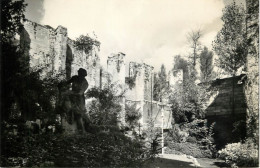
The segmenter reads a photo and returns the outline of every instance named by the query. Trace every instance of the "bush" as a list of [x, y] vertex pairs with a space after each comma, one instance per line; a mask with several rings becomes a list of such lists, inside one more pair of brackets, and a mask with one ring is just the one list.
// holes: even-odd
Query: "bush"
[[242, 142], [236, 143], [232, 143], [225, 146], [225, 148], [219, 151], [218, 150], [219, 158], [220, 158], [225, 160], [227, 164], [231, 165], [233, 167], [239, 166], [248, 167], [257, 167], [258, 165], [258, 146], [254, 144], [252, 140], [251, 139], [247, 139], [245, 143], [240, 143]]
[[71, 135], [57, 134], [29, 134], [21, 136], [22, 135], [7, 135], [1, 138], [1, 142], [4, 142], [1, 147], [2, 151], [1, 158], [1, 166], [22, 166], [31, 167], [36, 166], [79, 167], [139, 167], [152, 156], [144, 146], [144, 142], [137, 140], [132, 140], [119, 131], [115, 131], [116, 129], [112, 131], [101, 131], [97, 133], [75, 134]]

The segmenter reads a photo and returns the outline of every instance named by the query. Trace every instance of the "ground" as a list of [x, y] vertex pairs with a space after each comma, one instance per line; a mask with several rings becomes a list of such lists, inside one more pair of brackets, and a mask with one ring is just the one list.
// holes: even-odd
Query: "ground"
[[226, 166], [223, 160], [216, 159], [200, 158], [198, 159], [184, 155], [164, 154], [166, 155], [159, 155], [159, 156], [155, 158], [156, 159], [148, 164], [150, 165], [146, 165], [146, 167], [155, 168], [178, 168], [182, 167], [189, 168], [194, 168], [198, 167], [211, 168], [225, 167]]

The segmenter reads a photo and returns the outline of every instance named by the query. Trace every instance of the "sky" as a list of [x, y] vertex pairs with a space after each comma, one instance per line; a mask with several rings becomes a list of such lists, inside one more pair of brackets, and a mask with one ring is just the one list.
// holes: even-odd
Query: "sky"
[[[126, 65], [131, 61], [152, 65], [157, 72], [163, 63], [166, 67], [167, 71], [171, 69], [173, 65], [173, 60], [174, 56], [179, 54], [186, 59], [191, 50], [187, 41], [187, 36], [190, 31], [200, 29], [203, 34], [201, 40], [201, 44], [211, 49], [214, 38], [222, 26], [221, 15], [222, 17], [222, 9], [233, 0], [25, 0], [28, 5], [25, 15], [27, 19], [44, 25], [48, 25], [54, 28], [61, 25], [68, 29], [68, 35], [71, 39], [75, 39], [81, 35], [88, 35], [94, 38], [96, 34], [97, 40], [101, 41], [100, 52], [101, 63], [105, 68], [107, 57], [113, 53], [122, 52], [126, 54]], [[239, 4], [245, 0], [237, 0]]]

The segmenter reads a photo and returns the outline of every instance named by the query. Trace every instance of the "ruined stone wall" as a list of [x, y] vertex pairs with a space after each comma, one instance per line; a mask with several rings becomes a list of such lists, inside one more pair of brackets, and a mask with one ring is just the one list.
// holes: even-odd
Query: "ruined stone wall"
[[24, 49], [25, 55], [29, 57], [29, 64], [31, 68], [36, 69], [43, 68], [43, 76], [48, 72], [61, 73], [65, 71], [66, 50], [67, 36], [67, 29], [61, 26], [59, 26], [56, 30], [50, 27], [41, 25], [27, 20], [24, 24], [24, 28], [21, 34], [20, 39], [21, 48]]
[[143, 64], [144, 72], [144, 100], [152, 101], [153, 99], [153, 92], [152, 94], [153, 88], [154, 79], [153, 70], [154, 68], [152, 66], [145, 64]]
[[153, 80], [154, 82], [153, 75], [153, 67], [146, 64], [141, 64], [133, 62], [130, 62], [129, 67], [129, 78], [132, 78], [134, 82], [134, 87], [129, 89], [126, 95], [126, 98], [130, 100], [152, 100]]
[[87, 70], [88, 77], [87, 75], [86, 79], [87, 79], [89, 84], [89, 88], [98, 87], [100, 87], [100, 65], [99, 50], [99, 46], [93, 46], [89, 53], [86, 53], [83, 51], [78, 50], [74, 45], [75, 42], [72, 40], [68, 38], [67, 49], [67, 53], [70, 53], [71, 55], [71, 59], [67, 58], [68, 62], [70, 61], [71, 62], [67, 64], [70, 64], [71, 68], [71, 76], [79, 74], [77, 72], [79, 68], [83, 68]]
[[[247, 70], [247, 79], [245, 83], [245, 90], [248, 109], [247, 107], [247, 125], [249, 129], [248, 130], [248, 136], [253, 136], [257, 138], [259, 137], [259, 1], [251, 0], [246, 0], [246, 8], [247, 16], [246, 20], [247, 28], [247, 39], [248, 45], [247, 62], [246, 66]], [[254, 120], [256, 120], [255, 124]]]
[[[108, 77], [111, 79], [108, 79], [111, 84], [114, 85], [113, 87], [117, 88], [114, 90], [116, 95], [118, 96], [122, 95], [125, 91], [125, 54], [123, 53], [118, 53], [116, 54], [112, 54], [112, 55], [108, 57], [107, 64], [107, 69]], [[118, 115], [120, 122], [121, 125], [125, 125], [125, 97], [123, 96], [119, 98], [119, 102], [118, 102], [121, 106], [122, 110], [119, 116]]]
[[56, 74], [64, 74], [63, 78], [67, 77], [68, 80], [72, 75], [77, 75], [78, 68], [83, 68], [87, 70], [88, 74], [87, 79], [89, 83], [89, 88], [96, 87], [100, 87], [100, 65], [99, 50], [99, 46], [93, 46], [92, 50], [88, 53], [83, 52], [76, 49], [74, 45], [74, 41], [68, 38], [67, 34], [67, 30], [65, 27], [59, 26], [55, 29], [49, 26], [44, 26], [27, 20], [24, 24], [24, 29], [21, 34], [20, 38], [20, 42], [21, 46], [24, 51], [25, 56], [29, 57], [30, 68], [43, 68], [42, 76], [44, 77], [49, 72]]
[[116, 85], [118, 88], [117, 90], [119, 95], [121, 93], [125, 90], [125, 75], [126, 77], [125, 70], [125, 54], [121, 53], [116, 53], [118, 54], [112, 54], [112, 55], [108, 57], [107, 64], [107, 72], [108, 72], [111, 79], [111, 83]]
[[130, 62], [129, 65], [129, 78], [132, 78], [134, 85], [132, 88], [128, 89], [128, 91], [126, 93], [126, 99], [129, 100], [138, 101], [142, 101], [144, 98], [144, 76], [143, 71], [142, 64], [139, 64], [134, 62]]
[[171, 128], [172, 115], [170, 105], [152, 100], [152, 93], [154, 81], [153, 76], [154, 78], [153, 71], [153, 67], [146, 64], [139, 64], [134, 62], [130, 62], [129, 67], [129, 78], [133, 78], [134, 84], [131, 88], [127, 83], [126, 101], [127, 104], [136, 104], [137, 108], [140, 108], [140, 111], [142, 116], [139, 122], [143, 128], [145, 128], [150, 120], [156, 121], [155, 122], [155, 126], [157, 127], [161, 127], [162, 125], [162, 112], [164, 115], [164, 128], [167, 129]]

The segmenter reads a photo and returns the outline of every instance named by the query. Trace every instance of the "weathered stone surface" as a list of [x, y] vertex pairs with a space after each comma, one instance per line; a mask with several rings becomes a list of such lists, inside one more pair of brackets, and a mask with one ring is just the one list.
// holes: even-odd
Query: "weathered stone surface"
[[68, 38], [67, 32], [67, 28], [59, 26], [55, 29], [49, 26], [44, 26], [27, 20], [24, 24], [24, 29], [21, 34], [20, 38], [20, 42], [21, 46], [24, 51], [25, 56], [29, 57], [30, 67], [34, 69], [42, 68], [43, 70], [42, 76], [45, 77], [48, 72], [56, 74], [64, 74], [63, 77], [67, 76], [67, 78], [77, 74], [77, 70], [80, 68], [86, 69], [88, 73], [87, 79], [89, 83], [89, 88], [96, 87], [100, 87], [100, 65], [99, 50], [99, 46], [93, 46], [92, 50], [88, 53], [83, 52], [77, 50], [74, 46], [74, 41]]
[[[153, 67], [149, 65], [132, 62], [129, 65], [129, 78], [132, 78], [134, 83], [133, 87], [131, 89], [125, 82], [126, 75], [125, 72], [125, 54], [121, 53], [113, 54], [108, 58], [106, 70], [101, 68], [99, 54], [99, 46], [93, 45], [92, 50], [87, 53], [84, 51], [79, 50], [74, 46], [75, 42], [68, 37], [66, 27], [59, 26], [55, 29], [49, 26], [44, 26], [27, 20], [24, 24], [24, 29], [21, 34], [20, 41], [21, 46], [24, 51], [24, 56], [29, 57], [30, 68], [35, 69], [43, 68], [42, 78], [44, 78], [48, 73], [53, 74], [63, 74], [62, 78], [70, 79], [72, 76], [77, 75], [78, 68], [83, 68], [87, 70], [88, 76], [86, 77], [89, 84], [89, 88], [98, 87], [104, 88], [110, 84], [114, 84], [116, 89], [116, 94], [118, 97], [121, 93], [126, 91], [125, 95], [120, 98], [119, 103], [122, 107], [122, 111], [119, 117], [122, 125], [125, 123], [125, 103], [135, 103], [142, 113], [142, 117], [140, 120], [141, 124], [145, 125], [150, 117], [152, 117], [157, 120], [156, 122], [157, 126], [161, 126], [161, 116], [162, 110], [165, 115], [165, 128], [169, 126], [171, 122], [171, 111], [170, 106], [165, 103], [161, 103], [153, 101], [153, 81], [154, 83]], [[75, 122], [71, 125], [67, 123], [63, 118], [63, 122], [64, 128], [70, 132], [75, 132]], [[180, 76], [172, 78], [170, 83], [173, 84], [177, 82], [174, 80], [182, 81], [183, 76], [181, 72]], [[88, 107], [88, 102], [85, 106]], [[153, 115], [158, 114], [158, 117]]]
[[[112, 55], [108, 57], [107, 64], [107, 70], [109, 79], [112, 85], [113, 83], [117, 89], [115, 91], [117, 96], [118, 96], [122, 95], [125, 91], [125, 54], [123, 53], [120, 53], [116, 54], [112, 54]], [[119, 104], [120, 104], [122, 109], [121, 113], [119, 117], [120, 123], [121, 125], [125, 125], [125, 97], [123, 96], [119, 98]]]
[[253, 118], [257, 118], [255, 134], [256, 137], [260, 136], [259, 135], [259, 122], [258, 118], [259, 114], [259, 1], [251, 0], [246, 0], [246, 6], [247, 16], [246, 20], [247, 28], [247, 37], [248, 45], [247, 64], [246, 63], [247, 70], [247, 78], [245, 86], [245, 90], [247, 103], [248, 106], [247, 111], [247, 124], [251, 123]]
[[233, 101], [232, 97], [233, 97], [232, 89], [233, 85], [232, 82], [234, 82], [234, 114], [241, 113], [246, 113], [246, 104], [244, 90], [244, 84], [239, 82], [245, 75], [240, 75], [240, 76], [221, 79], [218, 79], [214, 81], [210, 84], [212, 88], [213, 92], [217, 92], [216, 96], [214, 93], [214, 100], [209, 105], [206, 110], [206, 116], [219, 115], [227, 115], [232, 113], [232, 109], [233, 107], [232, 105]]

